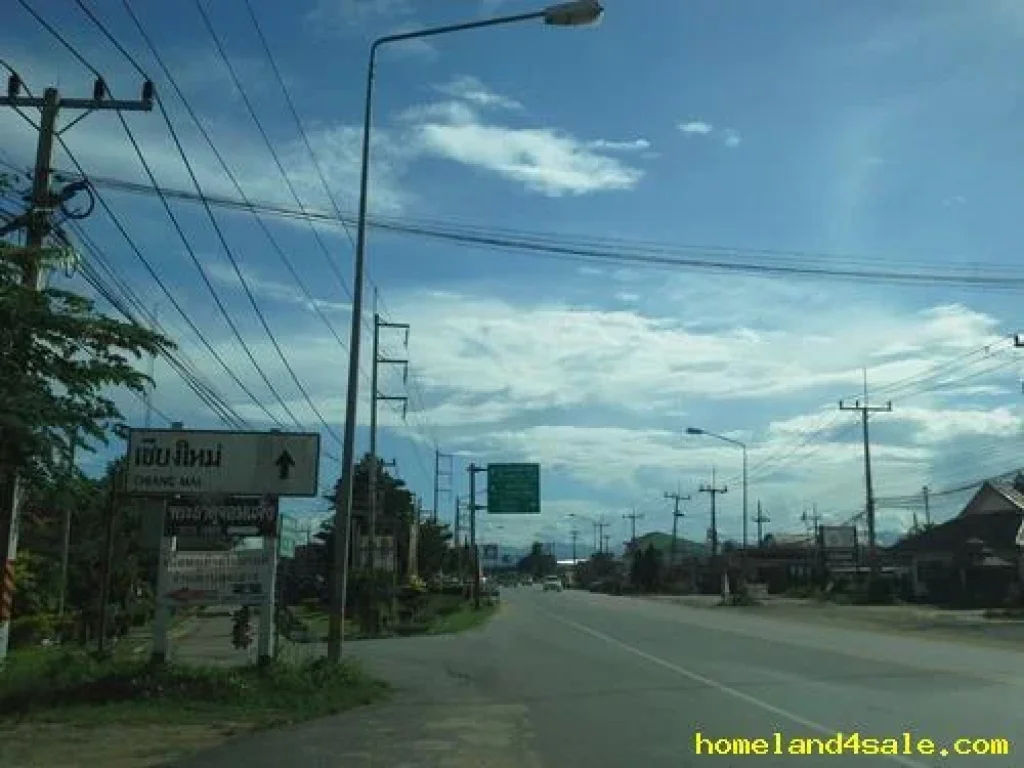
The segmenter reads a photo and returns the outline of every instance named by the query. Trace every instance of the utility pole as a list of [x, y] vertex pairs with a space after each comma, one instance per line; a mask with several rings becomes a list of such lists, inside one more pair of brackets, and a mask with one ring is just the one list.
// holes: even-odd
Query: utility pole
[[930, 489], [926, 484], [922, 489], [924, 506], [925, 524], [930, 527], [931, 523], [930, 510]]
[[377, 429], [377, 413], [379, 400], [401, 402], [403, 410], [403, 420], [406, 416], [408, 400], [407, 396], [393, 396], [381, 395], [379, 391], [379, 365], [399, 365], [403, 367], [403, 382], [407, 382], [408, 370], [408, 359], [382, 357], [380, 353], [380, 329], [395, 329], [404, 331], [404, 344], [407, 348], [410, 324], [384, 322], [377, 311], [378, 294], [375, 288], [374, 297], [374, 324], [371, 373], [370, 460], [368, 468], [368, 565], [371, 588], [371, 597], [369, 605], [371, 613], [370, 619], [375, 628], [379, 623], [378, 598], [376, 565], [377, 533], [377, 512], [379, 503], [378, 480]]
[[572, 556], [573, 564], [575, 565], [577, 558], [577, 539], [579, 534], [578, 530], [574, 527], [571, 531], [572, 549]]
[[[62, 517], [62, 535], [60, 581], [58, 597], [57, 613], [59, 617], [63, 617], [65, 606], [68, 576], [73, 509], [73, 495], [69, 492], [64, 494]], [[66, 487], [70, 485], [74, 478], [75, 472], [75, 456], [77, 444], [77, 429], [73, 429], [70, 434], [70, 445], [67, 457], [65, 480]], [[70, 492], [70, 487], [66, 488]]]
[[[155, 90], [152, 82], [148, 80], [143, 84], [140, 101], [115, 100], [110, 98], [104, 81], [98, 78], [94, 84], [92, 98], [62, 98], [57, 88], [46, 88], [41, 98], [28, 96], [18, 75], [12, 74], [8, 80], [6, 95], [0, 96], [0, 105], [18, 110], [39, 109], [37, 144], [29, 211], [0, 227], [0, 237], [21, 228], [26, 229], [26, 246], [15, 250], [21, 257], [21, 285], [32, 290], [41, 290], [45, 276], [43, 261], [45, 242], [52, 229], [51, 213], [60, 207], [76, 192], [86, 188], [85, 181], [74, 182], [55, 194], [50, 188], [54, 139], [91, 112], [100, 110], [152, 111]], [[23, 491], [17, 468], [13, 463], [13, 447], [0, 442], [0, 665], [6, 660], [14, 589], [14, 568], [17, 552], [19, 514]], [[61, 110], [75, 110], [83, 113], [61, 130], [56, 127]], [[21, 341], [27, 349], [31, 343], [31, 335]]]
[[679, 519], [685, 516], [680, 510], [680, 501], [688, 501], [691, 499], [690, 495], [682, 496], [678, 491], [673, 493], [667, 492], [663, 495], [667, 499], [672, 499], [674, 503], [673, 514], [673, 522], [670, 559], [670, 568], [675, 568], [677, 561], [677, 551], [678, 525]]
[[864, 397], [863, 402], [858, 398], [852, 405], [839, 400], [839, 409], [845, 411], [859, 411], [862, 419], [863, 445], [865, 472], [865, 490], [866, 512], [868, 535], [868, 549], [869, 569], [871, 580], [877, 579], [879, 572], [879, 566], [876, 547], [876, 512], [872, 481], [870, 451], [869, 424], [869, 414], [879, 412], [892, 412], [892, 401], [887, 402], [884, 406], [871, 406], [868, 400], [867, 375], [865, 369], [864, 380]]
[[476, 500], [476, 475], [487, 471], [486, 467], [479, 467], [474, 463], [470, 463], [467, 469], [469, 476], [470, 543], [473, 562], [473, 589], [474, 609], [479, 610], [481, 606], [480, 560], [476, 540], [476, 510], [486, 509], [486, 505], [477, 505]]
[[632, 512], [623, 515], [623, 519], [631, 521], [631, 546], [635, 549], [637, 540], [636, 535], [636, 523], [638, 519], [643, 519], [644, 517], [643, 513], [638, 514], [634, 508]]
[[599, 553], [604, 553], [607, 536], [604, 533], [604, 529], [608, 527], [610, 524], [603, 521], [599, 521], [594, 525], [596, 525], [598, 536], [599, 547], [598, 549]]
[[110, 473], [110, 487], [108, 493], [108, 503], [105, 538], [105, 552], [101, 586], [99, 612], [98, 652], [101, 656], [105, 654], [107, 646], [107, 629], [112, 575], [114, 554], [115, 532], [119, 492], [124, 470], [119, 467]]
[[719, 494], [723, 494], [727, 493], [727, 486], [716, 487], [715, 482], [715, 474], [713, 469], [712, 474], [712, 481], [711, 485], [703, 484], [699, 487], [699, 492], [710, 494], [710, 502], [712, 541], [711, 554], [712, 558], [717, 557], [718, 551], [718, 537], [716, 502], [716, 498]]
[[[454, 455], [442, 453], [439, 449], [435, 448], [434, 480], [433, 493], [433, 522], [436, 524], [438, 520], [439, 498], [441, 494], [447, 494], [450, 496], [452, 489], [451, 485], [454, 479]], [[441, 487], [440, 482], [441, 478], [448, 478], [448, 488]], [[442, 460], [448, 460], [448, 470], [442, 469]]]
[[753, 520], [757, 525], [758, 548], [762, 545], [763, 539], [763, 524], [770, 522], [770, 519], [762, 511], [761, 501], [758, 499], [757, 508], [757, 517]]

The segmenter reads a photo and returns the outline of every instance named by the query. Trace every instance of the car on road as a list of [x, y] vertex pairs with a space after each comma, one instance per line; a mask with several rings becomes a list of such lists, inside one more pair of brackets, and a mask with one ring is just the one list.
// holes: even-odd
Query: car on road
[[556, 591], [560, 592], [564, 589], [561, 580], [556, 576], [548, 576], [543, 581], [543, 591]]

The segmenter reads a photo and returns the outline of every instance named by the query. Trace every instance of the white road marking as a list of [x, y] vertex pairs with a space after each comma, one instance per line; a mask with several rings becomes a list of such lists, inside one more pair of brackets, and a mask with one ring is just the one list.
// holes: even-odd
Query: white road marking
[[[540, 612], [554, 620], [646, 660], [661, 667], [732, 697], [829, 737], [833, 736], [842, 729], [831, 728], [700, 674], [653, 655], [611, 636], [587, 626], [542, 610]], [[904, 756], [878, 755], [908, 768], [932, 768], [932, 764], [920, 762]]]

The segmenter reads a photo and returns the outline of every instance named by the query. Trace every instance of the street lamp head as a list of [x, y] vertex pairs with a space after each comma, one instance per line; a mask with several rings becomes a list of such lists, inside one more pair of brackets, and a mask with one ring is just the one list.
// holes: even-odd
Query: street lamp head
[[581, 26], [593, 24], [601, 18], [604, 8], [598, 0], [574, 0], [570, 2], [564, 2], [550, 6], [543, 11], [543, 19], [545, 24], [555, 26]]
[[694, 427], [686, 427], [686, 433], [690, 435], [702, 435], [706, 432], [703, 429]]

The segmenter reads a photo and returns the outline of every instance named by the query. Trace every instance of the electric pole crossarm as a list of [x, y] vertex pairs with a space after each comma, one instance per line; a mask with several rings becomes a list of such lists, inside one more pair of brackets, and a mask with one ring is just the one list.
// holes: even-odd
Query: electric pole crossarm
[[[60, 109], [76, 109], [92, 111], [103, 110], [130, 111], [151, 111], [153, 106], [153, 99], [137, 101], [106, 99], [99, 100], [91, 99], [60, 99], [58, 103]], [[18, 97], [0, 96], [0, 106], [6, 106], [14, 108], [44, 108], [47, 104], [45, 97]]]

